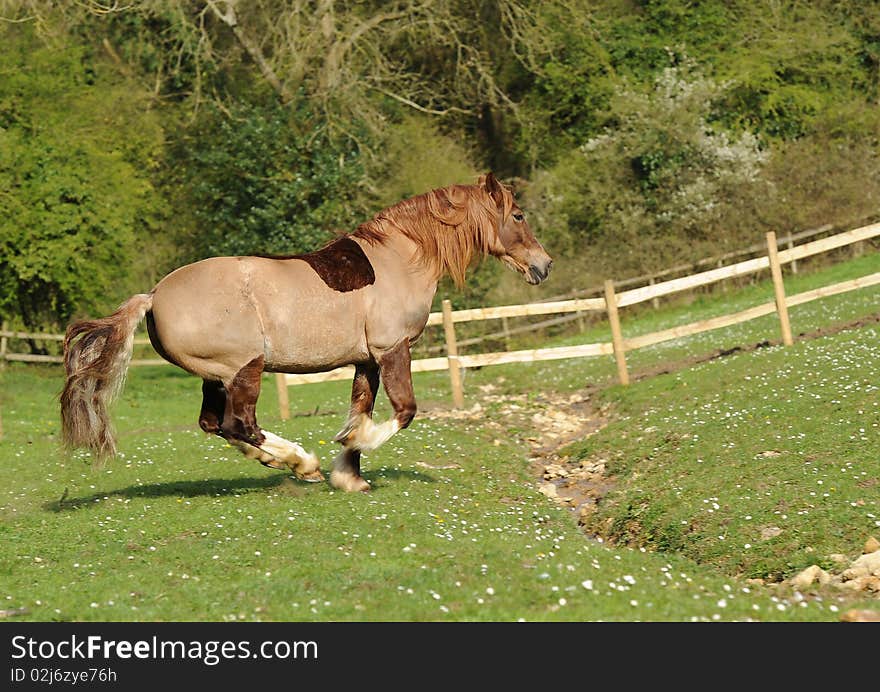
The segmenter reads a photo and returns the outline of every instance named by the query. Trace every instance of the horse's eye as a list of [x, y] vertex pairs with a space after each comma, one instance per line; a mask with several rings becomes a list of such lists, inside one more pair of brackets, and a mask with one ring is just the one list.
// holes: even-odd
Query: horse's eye
[[512, 215], [515, 221], [520, 222], [524, 221], [524, 216], [521, 212], [517, 212]]

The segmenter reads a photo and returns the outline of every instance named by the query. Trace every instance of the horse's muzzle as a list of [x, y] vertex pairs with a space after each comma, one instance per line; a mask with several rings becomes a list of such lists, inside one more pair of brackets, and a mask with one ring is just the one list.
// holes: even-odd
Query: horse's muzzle
[[539, 284], [548, 278], [553, 263], [552, 260], [548, 260], [543, 267], [533, 264], [529, 266], [529, 272], [528, 279], [529, 283], [537, 285]]

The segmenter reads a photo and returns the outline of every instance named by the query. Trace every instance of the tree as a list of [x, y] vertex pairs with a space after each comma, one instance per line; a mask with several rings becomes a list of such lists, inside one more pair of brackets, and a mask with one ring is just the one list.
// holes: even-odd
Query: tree
[[530, 205], [541, 210], [535, 222], [541, 236], [569, 257], [580, 256], [583, 265], [627, 274], [662, 268], [685, 259], [696, 259], [722, 249], [734, 249], [748, 239], [756, 220], [743, 221], [737, 212], [744, 199], [762, 197], [768, 204], [774, 191], [761, 176], [769, 155], [755, 136], [747, 132], [734, 134], [709, 122], [713, 105], [724, 88], [703, 74], [693, 61], [676, 57], [677, 65], [666, 68], [657, 78], [649, 91], [621, 88], [611, 100], [606, 129], [563, 156], [555, 166], [537, 176], [529, 198]]
[[139, 248], [151, 238], [150, 228], [163, 207], [149, 180], [150, 168], [160, 163], [162, 135], [154, 115], [145, 109], [140, 94], [82, 47], [68, 43], [59, 51], [35, 39], [29, 27], [0, 27], [3, 74], [0, 80], [0, 314], [18, 318], [24, 326], [33, 329], [62, 326], [73, 314], [107, 309], [121, 300], [135, 264]]

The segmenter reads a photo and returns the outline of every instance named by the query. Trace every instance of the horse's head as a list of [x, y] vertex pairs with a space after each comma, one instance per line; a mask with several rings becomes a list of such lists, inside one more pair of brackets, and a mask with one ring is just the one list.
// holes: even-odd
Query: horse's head
[[532, 232], [523, 212], [514, 199], [512, 194], [489, 172], [482, 181], [486, 190], [498, 208], [498, 220], [497, 235], [490, 246], [490, 254], [499, 258], [510, 268], [522, 274], [528, 283], [535, 285], [540, 283], [548, 277], [552, 264], [552, 259]]

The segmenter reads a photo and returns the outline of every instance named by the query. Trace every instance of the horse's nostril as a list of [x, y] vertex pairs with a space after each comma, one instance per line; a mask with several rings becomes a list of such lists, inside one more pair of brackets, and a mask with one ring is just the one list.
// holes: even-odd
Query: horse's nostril
[[540, 283], [546, 279], [549, 273], [550, 266], [548, 263], [543, 269], [538, 267], [537, 265], [530, 265], [529, 272], [536, 283]]

